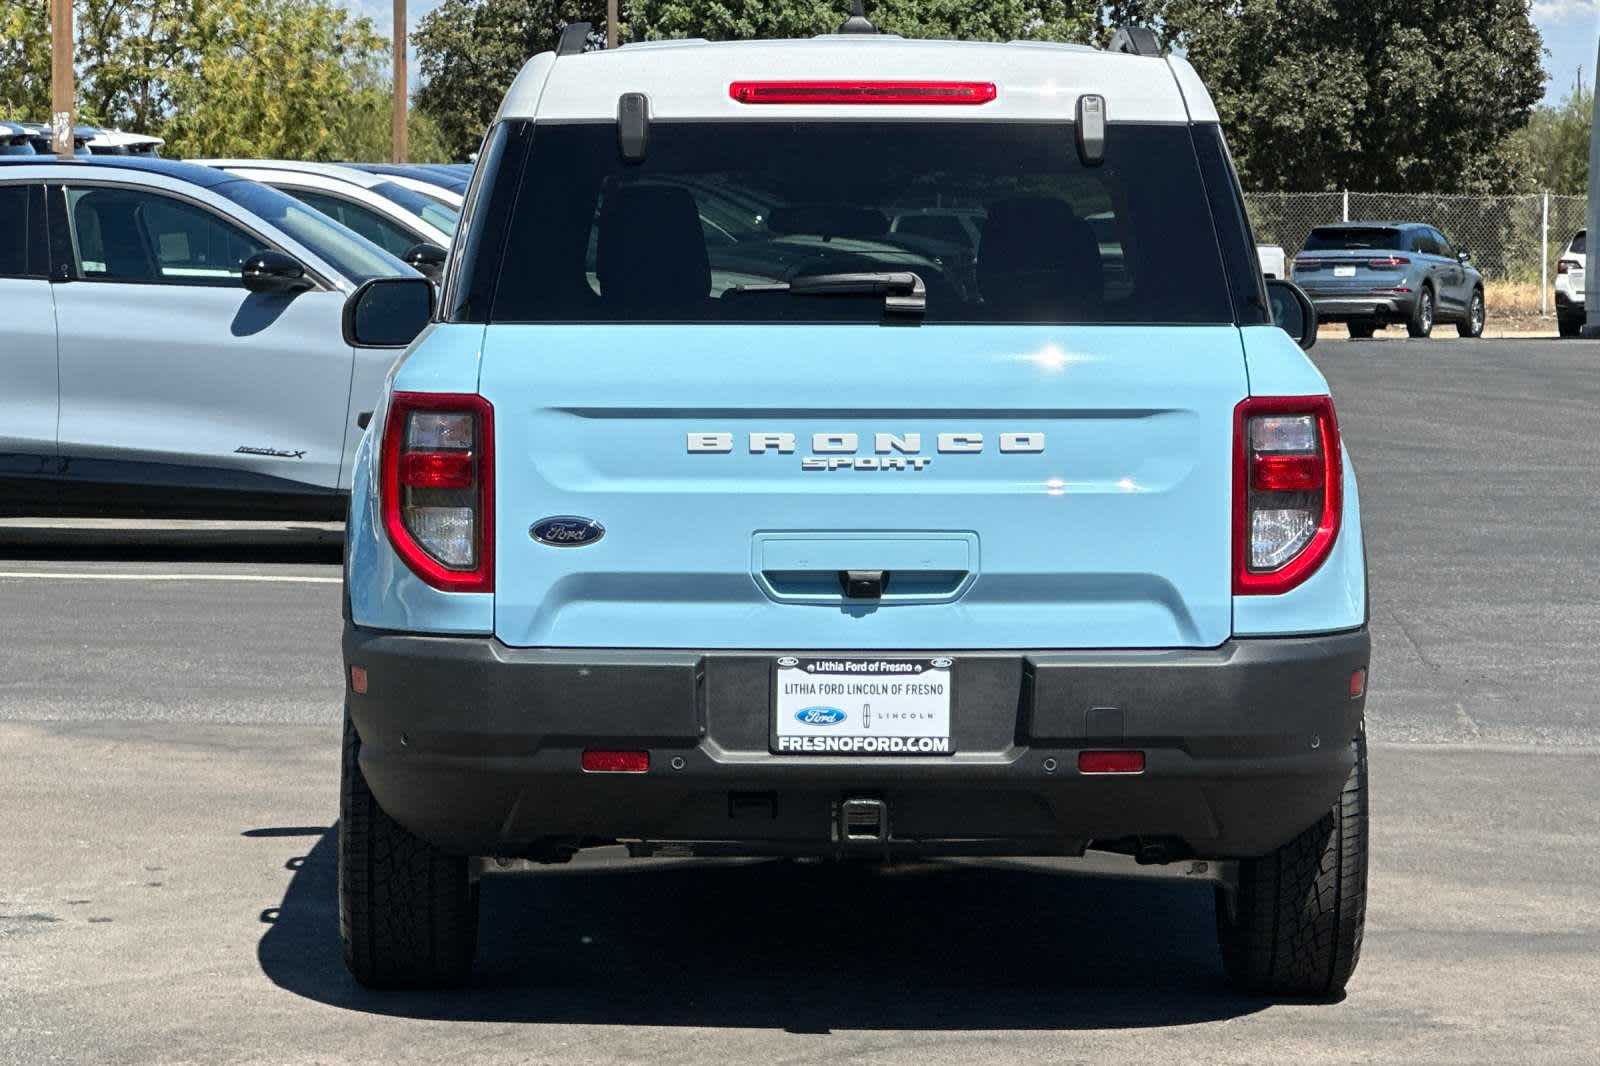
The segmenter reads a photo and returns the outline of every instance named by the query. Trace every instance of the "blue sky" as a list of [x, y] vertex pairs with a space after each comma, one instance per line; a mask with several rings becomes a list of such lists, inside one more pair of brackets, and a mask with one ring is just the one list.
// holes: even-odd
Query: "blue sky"
[[[1541, 32], [1547, 52], [1544, 62], [1548, 78], [1546, 85], [1546, 102], [1554, 102], [1567, 92], [1581, 69], [1585, 83], [1593, 84], [1600, 33], [1600, 0], [1534, 0], [1532, 7], [1533, 20]], [[341, 0], [345, 5], [370, 15], [382, 31], [387, 32], [392, 18], [392, 0]], [[438, 5], [441, 0], [408, 0], [408, 19], [413, 27], [421, 17]]]

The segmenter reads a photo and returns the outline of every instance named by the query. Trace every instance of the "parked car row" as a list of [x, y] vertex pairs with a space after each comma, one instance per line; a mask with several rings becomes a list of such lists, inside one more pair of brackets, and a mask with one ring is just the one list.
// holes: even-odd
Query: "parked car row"
[[[157, 157], [164, 142], [162, 138], [113, 130], [106, 130], [86, 125], [76, 125], [74, 129], [74, 155], [109, 155]], [[54, 155], [51, 128], [45, 124], [0, 121], [0, 156]]]

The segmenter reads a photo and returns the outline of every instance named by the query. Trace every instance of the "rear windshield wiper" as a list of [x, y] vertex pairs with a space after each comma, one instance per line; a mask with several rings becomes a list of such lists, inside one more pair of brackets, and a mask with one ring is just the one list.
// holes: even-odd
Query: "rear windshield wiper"
[[787, 282], [735, 286], [731, 291], [739, 293], [789, 293], [795, 295], [883, 295], [885, 313], [921, 316], [926, 312], [926, 287], [920, 276], [912, 271], [897, 272], [863, 272], [802, 275]]

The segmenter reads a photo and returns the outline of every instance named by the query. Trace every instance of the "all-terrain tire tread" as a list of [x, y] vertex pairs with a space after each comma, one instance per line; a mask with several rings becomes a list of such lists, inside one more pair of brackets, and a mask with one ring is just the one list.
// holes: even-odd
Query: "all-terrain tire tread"
[[360, 740], [347, 714], [344, 727], [339, 854], [339, 910], [345, 965], [360, 984], [375, 987], [435, 987], [462, 984], [470, 975], [477, 937], [477, 893], [464, 857], [447, 855], [403, 828], [382, 809], [368, 787], [359, 765]]

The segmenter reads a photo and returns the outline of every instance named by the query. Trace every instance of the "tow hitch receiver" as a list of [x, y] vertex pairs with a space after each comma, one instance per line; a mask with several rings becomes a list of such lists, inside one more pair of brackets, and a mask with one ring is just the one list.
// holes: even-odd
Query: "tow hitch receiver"
[[881, 798], [852, 798], [844, 800], [838, 805], [834, 839], [843, 844], [883, 844], [889, 840], [888, 806]]

